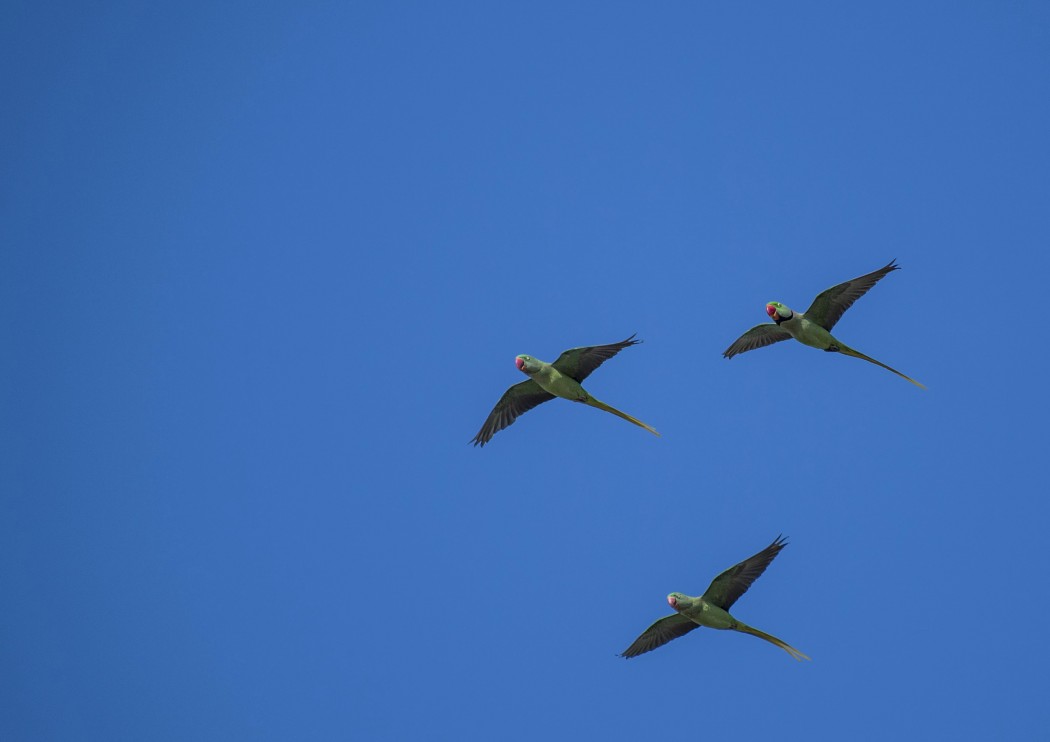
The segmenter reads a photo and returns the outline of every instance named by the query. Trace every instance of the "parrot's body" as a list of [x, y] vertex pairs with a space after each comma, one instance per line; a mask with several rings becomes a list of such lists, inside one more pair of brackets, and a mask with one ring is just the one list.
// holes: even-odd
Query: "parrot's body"
[[740, 621], [718, 606], [707, 601], [702, 597], [692, 597], [679, 593], [674, 593], [669, 598], [669, 603], [678, 611], [677, 615], [688, 619], [698, 626], [722, 630], [732, 630], [752, 635], [763, 639], [785, 650], [794, 658], [800, 660], [809, 658], [780, 639], [754, 628]]
[[780, 322], [779, 326], [786, 330], [793, 338], [806, 345], [823, 350], [828, 350], [833, 346], [838, 346], [838, 341], [825, 328], [810, 320], [802, 313]]
[[515, 359], [519, 369], [528, 374], [542, 389], [555, 396], [578, 402], [584, 402], [591, 397], [576, 380], [558, 371], [552, 364], [533, 359], [530, 368], [535, 369], [531, 371], [526, 370], [526, 356], [520, 356]]

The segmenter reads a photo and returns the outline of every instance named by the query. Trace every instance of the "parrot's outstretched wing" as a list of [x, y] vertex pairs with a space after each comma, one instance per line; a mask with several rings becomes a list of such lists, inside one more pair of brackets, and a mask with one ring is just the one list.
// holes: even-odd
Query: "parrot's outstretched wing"
[[623, 341], [607, 345], [579, 347], [564, 351], [552, 364], [555, 369], [581, 383], [584, 379], [604, 362], [614, 356], [623, 349], [642, 342], [633, 335]]
[[850, 280], [828, 289], [819, 294], [805, 313], [806, 318], [820, 325], [830, 331], [847, 309], [877, 283], [883, 276], [900, 268], [893, 259], [889, 264], [878, 270]]
[[554, 398], [552, 394], [545, 391], [534, 381], [530, 379], [510, 387], [500, 399], [490, 413], [485, 422], [477, 434], [472, 440], [475, 446], [483, 446], [492, 439], [495, 434], [512, 424], [517, 417], [540, 404]]
[[657, 620], [648, 628], [622, 653], [621, 657], [630, 658], [650, 651], [661, 646], [674, 639], [682, 636], [699, 627], [699, 625], [683, 615], [677, 613]]
[[727, 611], [739, 597], [743, 595], [754, 581], [758, 578], [787, 543], [783, 537], [778, 536], [776, 540], [763, 550], [725, 571], [716, 577], [702, 597], [706, 601]]
[[722, 355], [726, 358], [731, 358], [735, 355], [791, 338], [790, 334], [775, 324], [767, 323], [755, 326], [746, 332], [726, 349]]

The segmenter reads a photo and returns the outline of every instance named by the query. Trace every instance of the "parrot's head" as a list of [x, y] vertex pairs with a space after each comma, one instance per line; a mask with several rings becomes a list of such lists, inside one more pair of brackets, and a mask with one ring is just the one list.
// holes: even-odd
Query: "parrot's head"
[[667, 595], [667, 601], [671, 608], [677, 611], [684, 609], [689, 601], [689, 598], [683, 594], [675, 592]]
[[786, 306], [778, 302], [769, 302], [766, 306], [766, 312], [773, 321], [779, 325], [782, 321], [789, 320], [793, 317], [793, 311]]
[[515, 366], [521, 371], [526, 374], [531, 374], [536, 372], [539, 368], [538, 362], [530, 356], [526, 355], [518, 355], [515, 359]]

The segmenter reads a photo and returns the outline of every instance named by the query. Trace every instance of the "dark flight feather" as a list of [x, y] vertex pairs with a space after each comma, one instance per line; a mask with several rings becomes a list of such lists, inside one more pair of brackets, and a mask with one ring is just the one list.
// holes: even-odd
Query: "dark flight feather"
[[517, 417], [538, 405], [554, 398], [555, 396], [545, 391], [532, 378], [511, 386], [499, 400], [475, 437], [472, 441], [475, 446], [483, 446], [492, 439], [495, 434], [512, 424]]
[[604, 362], [614, 356], [623, 349], [642, 342], [633, 335], [623, 341], [607, 345], [579, 347], [564, 351], [552, 364], [555, 369], [580, 383]]
[[729, 346], [722, 355], [727, 359], [739, 354], [791, 338], [789, 333], [772, 322], [755, 326], [746, 332]]
[[653, 650], [700, 627], [699, 625], [683, 615], [677, 613], [657, 620], [648, 628], [622, 653], [622, 657], [631, 658]]
[[837, 285], [819, 294], [805, 313], [806, 318], [830, 331], [848, 308], [869, 290], [882, 278], [889, 273], [900, 268], [892, 259], [889, 264], [878, 270]]
[[738, 598], [744, 594], [755, 580], [759, 577], [788, 542], [779, 535], [776, 540], [762, 551], [728, 569], [716, 577], [702, 597], [707, 602], [728, 611]]

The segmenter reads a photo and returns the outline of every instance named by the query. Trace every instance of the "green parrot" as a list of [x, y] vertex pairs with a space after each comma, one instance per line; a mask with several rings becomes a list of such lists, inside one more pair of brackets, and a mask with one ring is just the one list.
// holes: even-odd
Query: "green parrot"
[[769, 302], [766, 306], [766, 311], [775, 324], [761, 324], [752, 328], [735, 341], [723, 354], [727, 359], [739, 354], [793, 337], [801, 343], [830, 352], [838, 352], [868, 361], [892, 372], [921, 388], [926, 389], [924, 385], [894, 369], [848, 346], [831, 335], [830, 331], [846, 310], [888, 273], [899, 268], [892, 260], [888, 265], [878, 270], [835, 286], [819, 294], [805, 313], [798, 314], [779, 302]]
[[699, 597], [692, 597], [676, 592], [669, 594], [666, 599], [676, 613], [656, 621], [631, 644], [620, 656], [631, 658], [652, 650], [701, 626], [717, 629], [740, 631], [763, 639], [787, 651], [794, 659], [811, 659], [779, 639], [742, 623], [728, 613], [730, 607], [764, 571], [786, 544], [784, 539], [780, 536], [762, 551], [725, 571], [715, 578], [704, 594]]
[[659, 436], [657, 431], [643, 422], [592, 397], [581, 385], [584, 379], [604, 362], [625, 348], [642, 342], [632, 336], [622, 342], [605, 345], [580, 347], [564, 351], [553, 363], [546, 363], [528, 355], [518, 355], [515, 359], [515, 366], [530, 378], [509, 388], [496, 404], [478, 433], [472, 440], [475, 446], [484, 446], [496, 433], [512, 424], [518, 416], [538, 405], [556, 397], [586, 404], [614, 414]]

